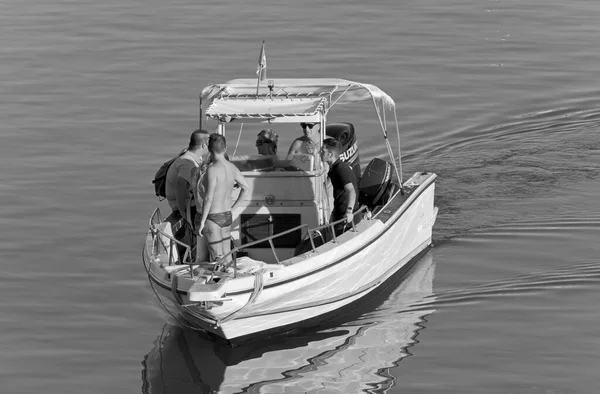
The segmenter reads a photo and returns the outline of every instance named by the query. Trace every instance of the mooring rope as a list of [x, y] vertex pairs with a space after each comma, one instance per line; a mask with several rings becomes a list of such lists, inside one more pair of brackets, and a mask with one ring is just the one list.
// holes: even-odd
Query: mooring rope
[[253, 304], [258, 297], [262, 291], [264, 284], [263, 276], [264, 270], [262, 269], [253, 273], [255, 278], [254, 283], [254, 288], [253, 292], [250, 296], [246, 304], [236, 311], [225, 317], [217, 321], [217, 325], [219, 325], [233, 319], [237, 315], [249, 306]]

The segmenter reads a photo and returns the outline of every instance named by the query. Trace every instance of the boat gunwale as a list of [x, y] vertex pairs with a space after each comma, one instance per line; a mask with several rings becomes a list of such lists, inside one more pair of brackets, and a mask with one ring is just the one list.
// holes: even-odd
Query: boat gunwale
[[[393, 226], [421, 195], [433, 185], [437, 176], [433, 173], [429, 173], [425, 181], [418, 186], [416, 190], [412, 191], [410, 197], [384, 222], [380, 219], [371, 219], [380, 221], [384, 226], [376, 234], [363, 244], [357, 246], [350, 252], [334, 260], [327, 264], [310, 271], [306, 271], [297, 275], [281, 281], [265, 284], [263, 289], [269, 289], [298, 280], [330, 268], [341, 263], [356, 254], [361, 250], [371, 245], [387, 232]], [[233, 296], [238, 296], [243, 294], [252, 292], [254, 288], [250, 287], [246, 289], [233, 292], [224, 293], [222, 298]], [[152, 275], [151, 276], [157, 284], [167, 290], [172, 288], [162, 283]], [[187, 295], [188, 291], [177, 289], [177, 293]], [[297, 264], [290, 264], [291, 267]], [[400, 197], [397, 193], [396, 198]]]
[[[327, 269], [339, 264], [358, 253], [364, 248], [369, 246], [380, 238], [399, 220], [403, 213], [407, 211], [410, 206], [417, 200], [420, 195], [432, 185], [436, 177], [436, 174], [432, 174], [427, 178], [427, 182], [422, 183], [415, 191], [411, 193], [411, 199], [407, 199], [385, 223], [379, 219], [372, 219], [373, 221], [378, 220], [383, 223], [384, 227], [381, 228], [377, 234], [367, 240], [364, 244], [356, 245], [354, 249], [348, 253], [323, 266], [311, 271], [306, 271], [299, 275], [282, 281], [265, 284], [263, 289], [266, 289], [286, 284]], [[254, 291], [250, 288], [247, 290], [225, 293], [222, 297], [238, 295]]]
[[[275, 332], [285, 332], [288, 327], [297, 327], [298, 323], [292, 323], [282, 326], [270, 328], [263, 330], [230, 338], [225, 333], [224, 325], [228, 325], [230, 322], [226, 322], [222, 325], [218, 324], [217, 320], [200, 314], [198, 311], [182, 307], [180, 309], [184, 316], [190, 316], [198, 321], [193, 322], [187, 321], [201, 331], [217, 335], [218, 338], [229, 343], [245, 342], [246, 339], [258, 333]], [[421, 257], [430, 250], [431, 245], [420, 247], [418, 252], [408, 258], [395, 272], [392, 268], [385, 273], [392, 273], [380, 281], [375, 285], [363, 290], [362, 293], [366, 293], [358, 298], [342, 306], [342, 308], [350, 307], [378, 288], [396, 275], [404, 275], [412, 269]], [[234, 320], [236, 321], [253, 318], [258, 318], [272, 314], [265, 312], [238, 316]], [[329, 303], [342, 301], [357, 294], [351, 294], [344, 298], [326, 302], [322, 302], [318, 305], [311, 305], [308, 308], [312, 308], [322, 306]], [[291, 310], [282, 310], [272, 313], [287, 313], [307, 308], [305, 305]], [[323, 317], [333, 312], [326, 312], [311, 318], [319, 320], [327, 319]], [[403, 261], [393, 266], [395, 267]]]

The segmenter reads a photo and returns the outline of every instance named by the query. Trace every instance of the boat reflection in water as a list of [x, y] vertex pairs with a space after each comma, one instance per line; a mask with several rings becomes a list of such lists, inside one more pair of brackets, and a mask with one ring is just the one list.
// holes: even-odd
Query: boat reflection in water
[[332, 323], [321, 328], [296, 332], [232, 348], [194, 331], [166, 324], [144, 361], [142, 392], [147, 394], [228, 392], [305, 392], [321, 389], [337, 392], [356, 392], [364, 390], [384, 391], [391, 387], [396, 379], [388, 371], [410, 353], [409, 349], [418, 343], [417, 335], [424, 327], [424, 317], [432, 313], [433, 283], [435, 265], [429, 251], [408, 272], [400, 273], [382, 285], [378, 295], [345, 316], [346, 323]]

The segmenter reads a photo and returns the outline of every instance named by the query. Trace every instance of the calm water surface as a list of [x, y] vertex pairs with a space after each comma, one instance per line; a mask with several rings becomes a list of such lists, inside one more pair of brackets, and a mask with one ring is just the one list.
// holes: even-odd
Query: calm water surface
[[[0, 1], [0, 103], [2, 118], [0, 149], [0, 201], [2, 269], [0, 292], [0, 386], [5, 393], [151, 393], [248, 392], [529, 393], [599, 393], [600, 347], [600, 202], [600, 3], [591, 0], [433, 1], [257, 1], [245, 2], [139, 1], [5, 0]], [[175, 325], [152, 297], [139, 257], [148, 217], [156, 203], [150, 181], [158, 165], [180, 149], [197, 123], [197, 96], [203, 86], [239, 77], [253, 77], [260, 43], [265, 38], [269, 77], [337, 77], [377, 84], [397, 100], [402, 131], [405, 174], [425, 170], [438, 173], [436, 204], [441, 208], [434, 231], [434, 246], [407, 277], [396, 278], [376, 302], [343, 322], [246, 347], [227, 349]], [[372, 140], [379, 135], [361, 121], [372, 109], [362, 107], [336, 112], [332, 120], [352, 120], [358, 127], [362, 164], [386, 151]]]

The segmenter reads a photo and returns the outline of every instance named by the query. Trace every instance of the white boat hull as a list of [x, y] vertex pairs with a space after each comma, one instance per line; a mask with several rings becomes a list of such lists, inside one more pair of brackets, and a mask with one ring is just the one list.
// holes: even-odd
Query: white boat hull
[[388, 378], [387, 369], [396, 366], [402, 359], [410, 354], [408, 348], [417, 345], [419, 332], [425, 328], [424, 317], [434, 312], [431, 295], [435, 268], [431, 254], [427, 252], [407, 274], [396, 275], [373, 293], [381, 293], [374, 297], [369, 297], [368, 312], [359, 318], [357, 313], [348, 314], [349, 325], [324, 327], [288, 338], [284, 341], [263, 341], [237, 348], [224, 348], [216, 345], [203, 335], [196, 335], [191, 331], [168, 325], [163, 328], [153, 348], [144, 359], [143, 381], [147, 394], [196, 392], [202, 384], [207, 384], [203, 391], [227, 392], [260, 391], [268, 381], [270, 392], [314, 392], [325, 386], [342, 393], [369, 391], [384, 391], [394, 384], [394, 380]]
[[431, 244], [432, 229], [437, 213], [434, 203], [435, 174], [416, 174], [404, 184], [412, 188], [407, 198], [399, 206], [386, 208], [389, 216], [384, 222], [377, 217], [364, 220], [356, 226], [357, 232], [348, 231], [338, 238], [338, 242], [326, 244], [317, 249], [317, 253], [309, 252], [297, 262], [269, 267], [258, 274], [229, 280], [222, 288], [222, 301], [206, 309], [207, 303], [198, 303], [198, 295], [188, 291], [195, 282], [186, 274], [177, 275], [177, 293], [171, 287], [173, 275], [167, 275], [159, 262], [151, 259], [151, 238], [147, 241], [144, 255], [150, 278], [159, 292], [174, 302], [187, 322], [194, 327], [211, 332], [229, 341], [235, 341], [249, 336], [281, 329], [289, 329], [307, 322], [330, 315], [368, 295], [386, 280], [412, 261]]

